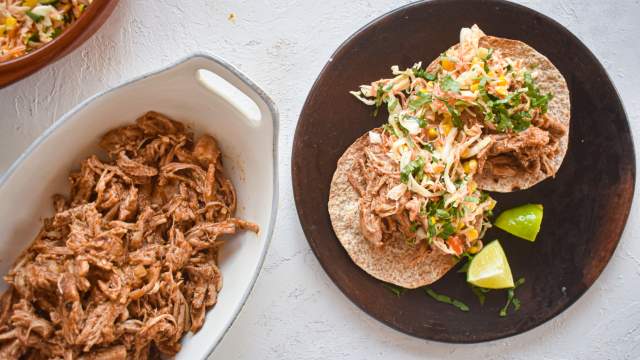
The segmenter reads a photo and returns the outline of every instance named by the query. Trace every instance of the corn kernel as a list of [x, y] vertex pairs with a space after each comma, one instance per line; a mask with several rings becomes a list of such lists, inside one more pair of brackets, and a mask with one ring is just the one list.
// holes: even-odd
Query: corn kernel
[[449, 58], [445, 58], [441, 60], [441, 64], [444, 70], [451, 71], [455, 69], [455, 63], [448, 59]]
[[34, 6], [38, 5], [38, 0], [24, 0], [22, 4], [23, 6], [27, 6], [31, 8], [36, 7]]
[[489, 202], [488, 210], [493, 210], [496, 204], [496, 201], [492, 199]]
[[477, 187], [477, 183], [475, 181], [471, 180], [468, 184], [468, 188], [470, 193], [472, 193], [476, 191]]
[[469, 248], [468, 251], [471, 254], [475, 254], [479, 252], [480, 251], [480, 247], [476, 246], [473, 246]]
[[499, 86], [495, 88], [495, 90], [496, 94], [501, 97], [506, 97], [507, 95], [507, 91], [506, 87], [502, 86]]
[[470, 89], [470, 90], [475, 92], [476, 91], [479, 89], [479, 83], [475, 82], [471, 84]]
[[506, 86], [507, 84], [507, 82], [504, 76], [501, 75], [498, 80], [497, 85], [502, 86]]
[[5, 25], [0, 25], [0, 36], [4, 36], [6, 29]]
[[468, 174], [475, 173], [477, 169], [477, 161], [474, 159], [472, 159], [468, 161], [463, 163], [463, 169], [466, 174]]
[[492, 70], [488, 72], [487, 75], [492, 78], [495, 78], [496, 76], [495, 72]]
[[440, 126], [442, 132], [446, 135], [448, 135], [452, 128], [452, 125], [448, 122], [443, 122]]
[[5, 26], [7, 31], [11, 31], [15, 29], [17, 22], [17, 21], [14, 17], [10, 16], [5, 19]]
[[466, 233], [465, 235], [469, 241], [473, 241], [477, 239], [479, 235], [478, 231], [474, 228], [470, 228]]
[[438, 136], [438, 132], [436, 128], [434, 127], [430, 127], [427, 132], [428, 134], [429, 139], [433, 140], [437, 138]]

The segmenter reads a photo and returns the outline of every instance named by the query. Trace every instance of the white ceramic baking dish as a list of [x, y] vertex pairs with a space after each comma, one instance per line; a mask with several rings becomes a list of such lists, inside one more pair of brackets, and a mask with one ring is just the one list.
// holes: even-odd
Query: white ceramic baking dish
[[[204, 359], [210, 354], [235, 319], [246, 300], [261, 268], [272, 234], [275, 221], [278, 195], [277, 174], [277, 145], [278, 115], [273, 103], [264, 92], [239, 71], [222, 60], [210, 55], [197, 54], [164, 69], [138, 78], [86, 100], [56, 122], [26, 150], [0, 179], [0, 274], [5, 274], [23, 249], [29, 245], [41, 226], [41, 219], [52, 214], [51, 196], [56, 193], [67, 194], [69, 172], [77, 168], [82, 159], [99, 151], [97, 144], [102, 134], [115, 127], [130, 123], [148, 110], [155, 110], [190, 125], [196, 134], [206, 132], [216, 137], [223, 153], [225, 168], [237, 189], [239, 206], [237, 216], [258, 223], [261, 229], [258, 235], [248, 232], [241, 232], [228, 241], [222, 251], [220, 261], [224, 284], [216, 306], [207, 313], [203, 328], [197, 334], [186, 336], [177, 359]], [[7, 289], [3, 281], [0, 290]]]

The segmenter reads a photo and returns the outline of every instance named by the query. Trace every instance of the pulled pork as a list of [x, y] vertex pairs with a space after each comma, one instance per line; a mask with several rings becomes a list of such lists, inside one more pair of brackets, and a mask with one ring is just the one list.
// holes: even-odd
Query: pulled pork
[[[400, 174], [397, 163], [387, 155], [387, 151], [383, 142], [377, 143], [369, 143], [364, 151], [360, 153], [351, 172], [347, 174], [350, 183], [360, 196], [359, 203], [359, 210], [360, 228], [364, 238], [376, 246], [381, 246], [392, 238], [399, 237], [398, 231], [410, 235], [411, 222], [408, 218], [408, 214], [405, 210], [405, 205], [411, 196], [406, 190], [406, 186], [398, 192], [398, 198], [392, 199], [387, 196], [389, 191], [400, 184]], [[384, 132], [381, 136], [387, 136]]]
[[94, 155], [83, 161], [79, 171], [70, 174], [71, 189], [69, 197], [54, 196], [55, 215], [47, 219], [33, 243], [20, 257], [5, 278], [10, 288], [0, 297], [0, 359], [92, 359], [101, 360], [158, 358], [175, 355], [180, 349], [181, 337], [189, 331], [196, 332], [202, 327], [206, 310], [215, 305], [222, 283], [222, 276], [217, 264], [218, 253], [223, 243], [221, 236], [243, 229], [258, 232], [258, 225], [235, 218], [236, 194], [231, 181], [224, 176], [219, 147], [211, 136], [204, 135], [196, 141], [183, 125], [155, 112], [149, 112], [137, 120], [136, 124], [114, 129], [103, 137], [100, 144], [112, 160], [104, 162]]
[[478, 155], [478, 165], [479, 173], [486, 173], [496, 177], [511, 177], [523, 172], [534, 174], [540, 172], [550, 176], [556, 175], [552, 162], [560, 150], [559, 145], [560, 138], [567, 132], [566, 127], [546, 114], [535, 117], [534, 125], [521, 132], [507, 133], [502, 133], [490, 135], [493, 141], [491, 146]]

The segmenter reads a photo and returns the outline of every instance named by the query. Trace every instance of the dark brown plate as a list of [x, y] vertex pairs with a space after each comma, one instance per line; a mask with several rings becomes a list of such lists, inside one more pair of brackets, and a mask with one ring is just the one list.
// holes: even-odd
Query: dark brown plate
[[94, 34], [110, 15], [117, 4], [119, 0], [94, 0], [84, 13], [59, 36], [47, 44], [40, 48], [23, 56], [4, 62], [0, 62], [0, 88], [4, 87], [29, 75], [52, 63], [71, 52]]
[[[293, 188], [299, 217], [309, 243], [325, 271], [348, 298], [373, 317], [398, 330], [417, 337], [447, 342], [468, 343], [493, 340], [521, 333], [539, 325], [559, 314], [577, 300], [595, 281], [613, 254], [627, 220], [633, 195], [635, 178], [634, 150], [627, 118], [617, 93], [601, 64], [579, 40], [560, 24], [526, 7], [501, 1], [460, 1], [421, 2], [398, 9], [374, 21], [356, 33], [338, 49], [322, 71], [309, 94], [301, 114], [295, 135], [292, 159]], [[395, 63], [405, 68], [420, 60], [425, 65], [458, 40], [459, 28], [477, 23], [488, 34], [525, 41], [550, 59], [566, 77], [571, 93], [572, 116], [569, 149], [563, 164], [555, 179], [545, 181], [528, 190], [509, 194], [494, 194], [499, 204], [496, 212], [524, 203], [543, 203], [545, 210], [542, 229], [535, 243], [517, 239], [494, 228], [485, 239], [501, 238], [515, 277], [525, 276], [527, 282], [516, 292], [522, 303], [522, 309], [503, 318], [497, 316], [505, 297], [504, 292], [489, 294], [486, 304], [481, 308], [461, 274], [452, 271], [433, 286], [435, 290], [459, 299], [470, 305], [471, 311], [465, 314], [451, 306], [433, 301], [420, 288], [396, 297], [378, 281], [356, 266], [341, 246], [332, 229], [327, 208], [330, 181], [338, 159], [347, 147], [364, 132], [385, 122], [386, 113], [372, 119], [371, 110], [347, 93], [360, 85], [390, 75], [389, 67]]]

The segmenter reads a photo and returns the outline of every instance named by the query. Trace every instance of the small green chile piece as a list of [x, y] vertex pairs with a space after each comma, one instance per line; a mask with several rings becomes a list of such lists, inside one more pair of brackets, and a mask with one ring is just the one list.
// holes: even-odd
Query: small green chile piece
[[495, 222], [495, 226], [509, 233], [521, 238], [534, 242], [540, 229], [543, 216], [543, 206], [540, 204], [527, 204], [504, 211], [498, 217]]

